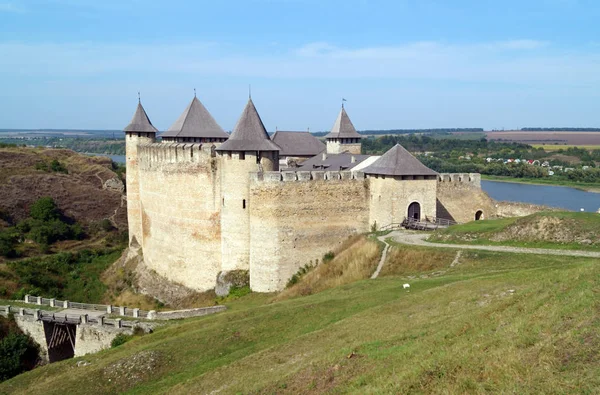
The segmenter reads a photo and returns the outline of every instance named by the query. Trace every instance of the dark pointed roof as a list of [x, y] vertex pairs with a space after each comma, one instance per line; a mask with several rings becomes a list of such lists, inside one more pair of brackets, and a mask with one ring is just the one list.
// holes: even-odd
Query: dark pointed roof
[[437, 175], [438, 173], [429, 168], [424, 165], [404, 148], [399, 144], [397, 144], [380, 157], [380, 158], [362, 171], [366, 174], [371, 174], [397, 176], [412, 175]]
[[362, 135], [358, 134], [350, 119], [343, 106], [329, 134], [326, 135], [325, 138], [362, 138]]
[[159, 131], [153, 126], [140, 102], [139, 102], [135, 113], [132, 119], [129, 124], [124, 128], [124, 132], [151, 132], [155, 133]]
[[314, 156], [326, 149], [326, 145], [318, 139], [308, 132], [277, 131], [271, 136], [271, 140], [277, 144], [281, 148], [280, 155], [287, 156]]
[[249, 99], [233, 131], [228, 140], [216, 149], [222, 151], [280, 151], [280, 147], [271, 140], [257, 111], [251, 99]]
[[218, 124], [201, 102], [195, 96], [188, 106], [177, 120], [161, 137], [201, 138], [228, 138], [229, 136]]

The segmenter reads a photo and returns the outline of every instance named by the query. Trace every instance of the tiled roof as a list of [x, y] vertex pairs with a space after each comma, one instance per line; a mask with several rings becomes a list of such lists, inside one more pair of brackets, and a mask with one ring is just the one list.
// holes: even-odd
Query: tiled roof
[[229, 136], [218, 124], [201, 102], [195, 96], [188, 106], [177, 120], [161, 137], [196, 138], [228, 138]]
[[389, 175], [393, 176], [414, 175], [436, 175], [439, 174], [424, 165], [404, 148], [399, 143], [385, 153], [375, 162], [362, 171], [366, 174]]
[[277, 144], [281, 148], [280, 155], [285, 156], [313, 156], [325, 150], [326, 146], [325, 144], [308, 132], [277, 131], [271, 136], [271, 140]]
[[159, 131], [153, 126], [140, 102], [139, 102], [135, 113], [130, 123], [125, 127], [124, 132], [153, 132], [155, 133]]
[[358, 134], [343, 106], [338, 116], [330, 133], [325, 136], [327, 138], [362, 138], [362, 135]]
[[280, 151], [280, 147], [271, 140], [257, 111], [251, 99], [249, 99], [232, 133], [227, 141], [217, 148], [218, 151]]

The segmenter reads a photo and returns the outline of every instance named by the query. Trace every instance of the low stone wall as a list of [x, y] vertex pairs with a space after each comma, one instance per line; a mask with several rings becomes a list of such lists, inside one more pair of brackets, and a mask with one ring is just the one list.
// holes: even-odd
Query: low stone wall
[[173, 311], [157, 312], [151, 311], [149, 317], [150, 319], [163, 320], [179, 319], [186, 318], [202, 316], [208, 315], [224, 311], [228, 308], [222, 304], [217, 306], [199, 308], [179, 310]]
[[496, 216], [500, 218], [513, 217], [520, 217], [530, 215], [538, 212], [545, 211], [560, 211], [560, 209], [546, 206], [526, 203], [513, 202], [501, 201], [494, 201], [494, 204], [496, 212]]

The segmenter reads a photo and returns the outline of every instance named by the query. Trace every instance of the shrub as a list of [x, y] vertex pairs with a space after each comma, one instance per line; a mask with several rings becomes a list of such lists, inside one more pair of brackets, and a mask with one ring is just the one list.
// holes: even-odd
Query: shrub
[[114, 227], [110, 220], [106, 218], [100, 222], [100, 226], [105, 232], [109, 232], [113, 230], [114, 228]]
[[36, 219], [42, 221], [49, 221], [59, 219], [61, 215], [60, 211], [54, 201], [51, 197], [42, 197], [32, 204], [30, 211], [31, 218]]
[[323, 257], [323, 263], [327, 263], [333, 260], [335, 256], [335, 253], [331, 251], [328, 251]]
[[124, 344], [133, 338], [133, 336], [132, 335], [128, 335], [121, 333], [120, 333], [112, 340], [111, 345], [111, 347], [114, 348], [120, 346]]
[[55, 159], [51, 162], [50, 166], [51, 170], [55, 172], [66, 173], [64, 174], [68, 173], [68, 171], [66, 167], [57, 160]]
[[17, 245], [19, 238], [19, 233], [9, 230], [0, 233], [0, 255], [9, 258], [17, 257], [17, 253], [15, 247]]
[[20, 331], [12, 319], [7, 319], [0, 316], [0, 382], [15, 376], [25, 371], [33, 369], [37, 364], [39, 357], [39, 349], [30, 337]]
[[36, 162], [35, 167], [36, 170], [44, 171], [45, 172], [49, 172], [50, 170], [47, 163], [42, 161], [38, 162]]

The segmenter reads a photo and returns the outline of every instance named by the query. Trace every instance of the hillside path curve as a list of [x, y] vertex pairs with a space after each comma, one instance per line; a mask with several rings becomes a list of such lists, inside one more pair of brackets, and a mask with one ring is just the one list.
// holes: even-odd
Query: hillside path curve
[[547, 255], [570, 256], [600, 258], [600, 252], [591, 251], [571, 250], [547, 249], [504, 246], [477, 245], [455, 244], [448, 244], [429, 242], [424, 239], [430, 234], [404, 231], [394, 231], [386, 236], [391, 237], [394, 241], [402, 244], [441, 248], [462, 249], [481, 250], [501, 252], [517, 253], [534, 254]]

